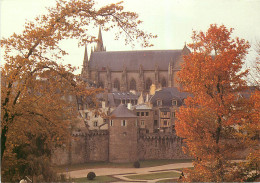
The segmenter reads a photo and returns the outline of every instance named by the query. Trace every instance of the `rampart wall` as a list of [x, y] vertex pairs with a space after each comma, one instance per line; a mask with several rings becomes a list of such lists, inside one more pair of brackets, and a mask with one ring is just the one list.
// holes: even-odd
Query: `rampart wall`
[[[70, 146], [65, 148], [58, 148], [53, 151], [52, 163], [56, 165], [77, 164], [91, 162], [109, 161], [109, 136], [107, 130], [103, 130], [101, 131], [93, 131], [88, 134], [80, 134], [74, 133], [73, 139]], [[155, 133], [153, 134], [140, 134], [138, 138], [137, 151], [137, 159], [141, 160], [160, 159], [189, 159], [189, 157], [182, 152], [182, 146], [184, 145], [181, 139], [173, 134], [165, 134]], [[120, 152], [117, 153], [120, 155]]]
[[139, 139], [138, 140], [138, 148], [139, 160], [158, 159], [190, 159], [190, 157], [184, 154], [182, 150], [183, 144], [183, 140], [175, 135], [171, 134], [167, 134], [153, 133], [155, 134], [150, 134], [140, 135]]

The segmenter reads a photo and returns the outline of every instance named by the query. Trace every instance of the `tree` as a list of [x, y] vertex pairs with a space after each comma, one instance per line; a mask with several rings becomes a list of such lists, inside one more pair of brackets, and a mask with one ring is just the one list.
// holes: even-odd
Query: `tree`
[[250, 70], [248, 79], [250, 84], [253, 86], [257, 87], [259, 91], [260, 87], [260, 41], [256, 41], [255, 50], [257, 55], [255, 59], [251, 64], [251, 68]]
[[184, 57], [184, 63], [182, 66], [182, 70], [178, 73], [180, 82], [183, 90], [192, 94], [192, 97], [188, 97], [185, 101], [185, 105], [181, 107], [177, 114], [176, 131], [177, 135], [183, 138], [186, 143], [186, 147], [184, 150], [194, 158], [194, 170], [189, 170], [184, 174], [189, 176], [184, 181], [205, 182], [240, 181], [246, 176], [241, 174], [241, 169], [238, 165], [231, 162], [230, 159], [236, 159], [240, 153], [246, 153], [245, 149], [249, 146], [256, 148], [259, 141], [252, 138], [248, 135], [249, 133], [245, 127], [250, 123], [255, 126], [259, 124], [259, 115], [256, 116], [255, 110], [249, 100], [243, 97], [239, 97], [245, 90], [247, 85], [245, 80], [248, 70], [242, 70], [243, 61], [250, 45], [243, 39], [232, 39], [231, 36], [233, 29], [228, 29], [224, 26], [211, 25], [206, 33], [200, 32], [194, 32], [192, 37], [193, 43], [188, 45], [193, 50], [190, 54]]
[[[149, 38], [155, 38], [156, 36], [147, 33], [139, 29], [140, 22], [136, 13], [125, 11], [122, 2], [105, 6], [100, 8], [96, 8], [94, 0], [72, 0], [68, 1], [62, 0], [57, 0], [56, 7], [48, 8], [48, 14], [37, 17], [34, 21], [26, 22], [24, 31], [20, 34], [15, 33], [8, 38], [2, 38], [1, 45], [5, 52], [3, 56], [6, 61], [1, 70], [1, 158], [4, 171], [13, 165], [17, 165], [17, 158], [13, 150], [22, 144], [29, 145], [33, 139], [38, 139], [37, 134], [41, 133], [44, 137], [44, 144], [50, 148], [65, 143], [69, 133], [68, 129], [72, 126], [73, 120], [77, 114], [77, 106], [70, 100], [72, 96], [81, 96], [85, 97], [93, 95], [99, 91], [90, 87], [81, 80], [79, 76], [73, 74], [75, 68], [69, 65], [58, 64], [56, 61], [61, 59], [63, 55], [67, 54], [59, 45], [60, 41], [64, 39], [75, 38], [79, 39], [79, 45], [84, 45], [86, 42], [91, 43], [98, 40], [89, 32], [89, 28], [95, 26], [102, 26], [104, 30], [108, 31], [112, 29], [117, 29], [116, 38], [123, 33], [127, 34], [125, 41], [128, 43], [133, 40], [140, 40], [143, 46], [152, 46], [149, 42]], [[21, 179], [21, 174], [16, 176], [7, 181]]]

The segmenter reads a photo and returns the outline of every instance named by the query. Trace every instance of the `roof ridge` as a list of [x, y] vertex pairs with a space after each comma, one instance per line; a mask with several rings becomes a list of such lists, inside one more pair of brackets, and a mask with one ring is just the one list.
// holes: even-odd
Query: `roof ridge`
[[160, 52], [175, 51], [182, 51], [182, 49], [171, 49], [169, 50], [131, 50], [117, 51], [110, 51], [96, 52], [92, 52], [95, 54], [99, 54], [114, 53], [118, 53], [133, 52]]

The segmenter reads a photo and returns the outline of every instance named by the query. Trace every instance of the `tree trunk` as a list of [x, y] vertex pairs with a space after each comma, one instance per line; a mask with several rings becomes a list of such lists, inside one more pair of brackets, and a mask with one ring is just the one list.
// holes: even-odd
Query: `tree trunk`
[[1, 136], [1, 163], [2, 161], [4, 152], [6, 148], [6, 136], [8, 131], [8, 127], [6, 126], [5, 125], [2, 129]]

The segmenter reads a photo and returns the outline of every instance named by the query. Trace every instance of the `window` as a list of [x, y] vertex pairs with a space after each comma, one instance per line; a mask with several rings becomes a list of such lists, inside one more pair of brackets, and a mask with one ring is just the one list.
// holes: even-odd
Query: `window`
[[98, 84], [98, 87], [103, 88], [104, 88], [104, 85], [102, 81], [101, 80]]
[[98, 122], [96, 121], [95, 120], [93, 126], [96, 127], [98, 126]]
[[118, 79], [115, 79], [114, 82], [114, 88], [118, 90], [116, 91], [120, 91], [120, 83]]
[[167, 126], [167, 120], [164, 120], [164, 126]]
[[113, 120], [110, 120], [110, 126], [113, 126]]
[[164, 115], [167, 115], [167, 112], [164, 112]]
[[175, 117], [175, 112], [172, 112], [172, 117], [176, 118]]
[[140, 116], [140, 112], [137, 112], [137, 116]]
[[144, 126], [145, 122], [144, 120], [141, 120], [141, 125]]
[[149, 116], [149, 112], [146, 112], [146, 116]]
[[157, 126], [158, 123], [157, 120], [154, 120], [154, 126]]
[[157, 110], [155, 110], [154, 113], [154, 115], [157, 115]]
[[172, 100], [172, 105], [175, 106], [177, 105], [177, 101], [176, 100]]
[[162, 106], [162, 100], [157, 100], [157, 106]]
[[88, 118], [88, 112], [85, 113], [85, 118]]
[[166, 79], [164, 78], [162, 78], [161, 82], [161, 86], [164, 87], [166, 87], [167, 83], [166, 85]]
[[152, 85], [152, 82], [150, 78], [148, 78], [145, 83], [145, 88], [146, 90], [150, 90], [150, 86]]
[[136, 82], [133, 78], [130, 82], [130, 90], [136, 90]]
[[126, 120], [121, 120], [121, 126], [126, 126]]
[[144, 116], [144, 112], [141, 112], [141, 116]]

